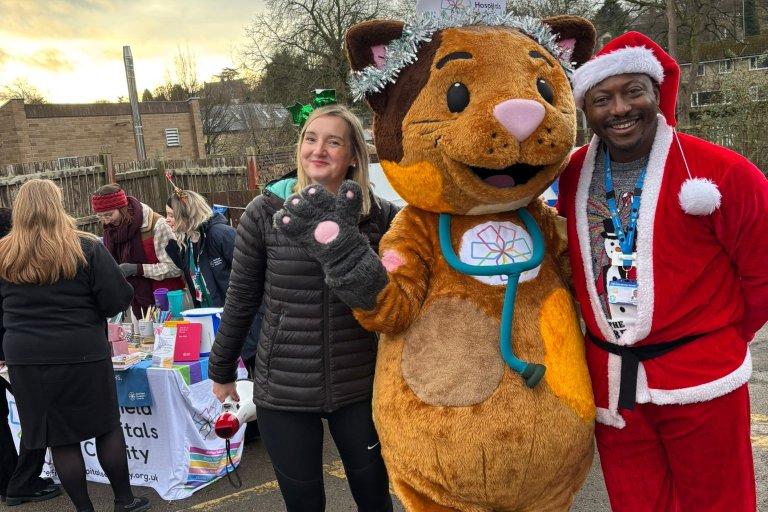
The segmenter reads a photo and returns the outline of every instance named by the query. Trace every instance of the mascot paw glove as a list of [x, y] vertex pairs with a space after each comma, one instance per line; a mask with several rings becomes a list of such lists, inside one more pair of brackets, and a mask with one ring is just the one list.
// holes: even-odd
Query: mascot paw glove
[[273, 221], [275, 229], [306, 250], [321, 263], [326, 274], [326, 283], [351, 307], [371, 308], [375, 302], [375, 297], [388, 281], [385, 270], [370, 246], [368, 239], [359, 231], [358, 224], [362, 201], [362, 193], [359, 185], [351, 180], [344, 180], [336, 196], [317, 184], [307, 186], [300, 193], [289, 196], [284, 203], [284, 208], [274, 214]]

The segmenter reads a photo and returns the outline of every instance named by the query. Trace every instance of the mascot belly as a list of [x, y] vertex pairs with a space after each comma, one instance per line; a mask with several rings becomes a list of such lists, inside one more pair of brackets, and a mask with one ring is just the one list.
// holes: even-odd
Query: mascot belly
[[[352, 93], [366, 97], [374, 113], [374, 139], [384, 172], [394, 189], [408, 202], [380, 243], [380, 259], [334, 241], [324, 247], [310, 236], [320, 222], [353, 223], [327, 213], [332, 200], [313, 190], [287, 201], [274, 225], [315, 253], [326, 271], [326, 283], [352, 308], [363, 327], [381, 333], [374, 386], [374, 415], [388, 472], [398, 496], [408, 511], [567, 511], [590, 468], [593, 455], [594, 404], [585, 360], [584, 343], [567, 281], [569, 277], [561, 219], [539, 197], [564, 169], [575, 140], [576, 112], [567, 75], [573, 64], [588, 60], [594, 45], [594, 28], [583, 18], [564, 16], [537, 21], [509, 16], [483, 24], [440, 21], [413, 28], [394, 21], [370, 21], [352, 27], [347, 34], [347, 53], [353, 72]], [[350, 212], [359, 189], [343, 185], [336, 199], [339, 212]]]
[[[512, 338], [516, 355], [523, 360], [540, 362], [547, 368], [542, 381], [531, 390], [522, 377], [505, 363], [499, 351], [499, 332], [507, 279], [501, 276], [480, 278], [457, 273], [439, 256], [437, 221], [420, 212], [420, 224], [433, 226], [432, 234], [421, 241], [435, 258], [425, 298], [413, 322], [401, 333], [383, 335], [379, 347], [375, 380], [374, 411], [384, 457], [396, 492], [408, 510], [568, 510], [574, 494], [585, 478], [592, 461], [594, 405], [584, 357], [583, 340], [571, 296], [564, 285], [556, 257], [547, 253], [541, 265], [521, 275], [517, 294]], [[451, 238], [463, 260], [492, 263], [505, 258], [524, 258], [530, 253], [529, 238], [513, 213], [455, 218]], [[536, 218], [554, 220], [553, 215], [537, 203]], [[399, 220], [415, 213], [406, 208]], [[387, 244], [385, 251], [398, 250]]]

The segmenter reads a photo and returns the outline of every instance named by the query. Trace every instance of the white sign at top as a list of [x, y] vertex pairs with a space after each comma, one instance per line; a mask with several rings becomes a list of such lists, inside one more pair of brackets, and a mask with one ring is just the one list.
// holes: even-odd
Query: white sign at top
[[496, 14], [504, 15], [506, 12], [506, 0], [417, 0], [416, 13], [430, 12], [439, 14], [441, 11], [466, 10], [487, 11]]

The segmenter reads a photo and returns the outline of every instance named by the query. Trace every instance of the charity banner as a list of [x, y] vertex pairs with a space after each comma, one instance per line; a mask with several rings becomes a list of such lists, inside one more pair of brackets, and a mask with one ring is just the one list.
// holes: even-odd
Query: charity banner
[[[176, 369], [149, 368], [147, 372], [153, 398], [153, 406], [131, 407], [120, 407], [121, 426], [124, 435], [132, 485], [152, 487], [165, 501], [183, 499], [226, 474], [227, 468], [226, 442], [215, 435], [213, 426], [222, 406], [212, 393], [210, 379], [188, 385], [182, 373]], [[97, 459], [94, 439], [81, 443], [88, 480], [104, 483], [108, 481]], [[239, 465], [243, 448], [244, 427], [230, 441], [230, 456], [235, 466]], [[21, 433], [13, 396], [7, 395], [11, 412], [9, 420], [17, 447]], [[59, 480], [49, 454], [43, 469], [43, 476]]]

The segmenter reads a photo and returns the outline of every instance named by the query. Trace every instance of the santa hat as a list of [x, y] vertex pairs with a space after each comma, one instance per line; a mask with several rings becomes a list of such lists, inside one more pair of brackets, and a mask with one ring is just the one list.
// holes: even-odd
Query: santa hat
[[653, 41], [641, 33], [635, 32], [627, 32], [609, 42], [587, 62], [574, 72], [572, 80], [574, 99], [578, 108], [583, 108], [584, 97], [589, 90], [602, 81], [615, 75], [639, 73], [649, 75], [660, 87], [660, 96], [659, 107], [667, 122], [672, 127], [676, 126], [675, 113], [676, 98], [679, 82], [679, 67], [675, 60]]
[[[571, 79], [575, 104], [583, 109], [585, 96], [588, 91], [607, 78], [623, 74], [645, 74], [652, 78], [659, 86], [659, 109], [667, 124], [674, 128], [676, 124], [675, 111], [680, 72], [677, 62], [656, 43], [641, 33], [628, 31], [609, 42], [587, 62], [575, 71]], [[685, 212], [692, 215], [709, 215], [720, 206], [721, 195], [715, 183], [706, 179], [692, 177], [683, 153], [683, 159], [690, 178], [683, 183], [679, 196], [680, 205]], [[682, 154], [682, 148], [678, 141], [678, 145]]]

